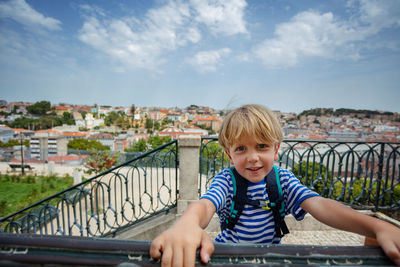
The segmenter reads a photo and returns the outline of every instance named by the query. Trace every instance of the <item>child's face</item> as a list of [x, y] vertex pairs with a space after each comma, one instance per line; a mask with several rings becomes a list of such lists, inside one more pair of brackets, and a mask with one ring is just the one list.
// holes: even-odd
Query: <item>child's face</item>
[[249, 181], [255, 183], [260, 182], [271, 170], [273, 166], [273, 162], [278, 159], [278, 153], [279, 145], [270, 145], [256, 142], [252, 136], [244, 135], [234, 144], [229, 148], [229, 151], [226, 151], [232, 163], [235, 167], [239, 174]]

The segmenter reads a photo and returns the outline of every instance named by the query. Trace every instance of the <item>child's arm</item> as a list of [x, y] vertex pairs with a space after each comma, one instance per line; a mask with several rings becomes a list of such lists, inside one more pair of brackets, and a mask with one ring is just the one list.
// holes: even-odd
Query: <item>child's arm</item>
[[301, 207], [308, 212], [315, 218], [323, 223], [335, 228], [356, 233], [365, 236], [376, 238], [381, 247], [389, 258], [398, 265], [400, 265], [400, 229], [397, 227], [391, 224], [373, 217], [360, 213], [336, 201], [320, 197], [311, 197], [302, 202]]
[[161, 259], [162, 263], [162, 266], [195, 266], [196, 249], [201, 248], [200, 255], [203, 262], [207, 263], [214, 250], [214, 246], [212, 241], [207, 233], [203, 229], [207, 226], [215, 212], [215, 207], [213, 203], [206, 199], [202, 199], [189, 205], [179, 220], [170, 228], [153, 240], [150, 249], [150, 256], [155, 259]]

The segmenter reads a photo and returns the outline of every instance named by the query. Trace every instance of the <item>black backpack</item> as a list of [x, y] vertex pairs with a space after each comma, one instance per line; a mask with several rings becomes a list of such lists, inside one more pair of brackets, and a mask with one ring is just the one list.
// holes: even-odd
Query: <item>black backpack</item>
[[240, 175], [234, 167], [232, 167], [228, 170], [231, 172], [233, 187], [233, 196], [229, 216], [221, 225], [221, 230], [229, 229], [232, 230], [239, 219], [244, 208], [245, 203], [266, 210], [271, 209], [273, 213], [276, 237], [283, 237], [284, 235], [290, 233], [284, 220], [285, 213], [285, 209], [282, 190], [279, 177], [279, 173], [276, 167], [274, 166], [264, 179], [265, 179], [267, 193], [269, 198], [269, 203], [263, 200], [253, 200], [247, 198], [247, 193], [248, 181]]

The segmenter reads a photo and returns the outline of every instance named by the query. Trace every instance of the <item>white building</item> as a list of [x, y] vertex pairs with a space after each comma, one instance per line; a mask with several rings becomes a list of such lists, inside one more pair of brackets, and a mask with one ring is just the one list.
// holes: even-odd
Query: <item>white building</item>
[[101, 119], [94, 118], [92, 114], [91, 113], [87, 113], [85, 117], [85, 127], [89, 129], [93, 129], [95, 127], [104, 125], [104, 121], [105, 120]]

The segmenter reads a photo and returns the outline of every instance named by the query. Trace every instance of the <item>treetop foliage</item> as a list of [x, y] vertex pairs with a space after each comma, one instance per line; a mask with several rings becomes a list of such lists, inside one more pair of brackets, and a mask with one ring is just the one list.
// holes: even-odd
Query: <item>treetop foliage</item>
[[37, 115], [42, 116], [48, 114], [46, 113], [52, 110], [51, 105], [52, 104], [48, 101], [46, 101], [42, 100], [44, 101], [37, 102], [34, 104], [27, 107], [27, 111], [31, 114], [33, 115]]
[[102, 150], [100, 151], [106, 150], [110, 150], [110, 147], [106, 146], [102, 144], [98, 141], [94, 140], [82, 139], [74, 139], [69, 141], [67, 147], [69, 148], [67, 149], [84, 150], [95, 150], [97, 151]]
[[144, 152], [159, 147], [164, 144], [169, 142], [172, 140], [170, 136], [164, 136], [160, 137], [159, 135], [157, 135], [149, 137], [148, 141], [144, 140], [146, 139], [141, 139], [136, 142], [131, 148], [125, 149], [126, 152]]
[[363, 116], [368, 117], [372, 115], [386, 115], [390, 116], [395, 114], [392, 112], [387, 112], [389, 111], [382, 112], [375, 110], [367, 110], [363, 109], [361, 110], [345, 108], [340, 108], [335, 110], [332, 108], [315, 108], [313, 109], [305, 110], [300, 113], [299, 116], [305, 116], [312, 115], [319, 116], [323, 115], [328, 116], [338, 116], [354, 114]]

